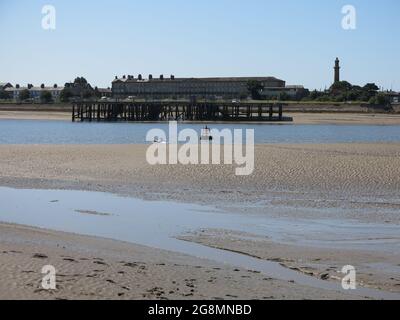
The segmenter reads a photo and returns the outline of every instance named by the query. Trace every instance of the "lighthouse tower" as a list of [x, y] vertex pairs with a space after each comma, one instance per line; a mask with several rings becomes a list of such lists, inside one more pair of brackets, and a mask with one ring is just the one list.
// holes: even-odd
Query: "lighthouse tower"
[[335, 62], [334, 73], [334, 83], [335, 83], [340, 81], [340, 62], [339, 58], [336, 58]]

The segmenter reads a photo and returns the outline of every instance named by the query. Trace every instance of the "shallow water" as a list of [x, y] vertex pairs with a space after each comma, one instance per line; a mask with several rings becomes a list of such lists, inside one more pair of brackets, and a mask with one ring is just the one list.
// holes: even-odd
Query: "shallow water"
[[[339, 283], [328, 282], [313, 278], [283, 267], [279, 263], [262, 260], [240, 254], [212, 248], [176, 239], [176, 237], [184, 233], [204, 228], [220, 228], [246, 232], [269, 237], [277, 241], [291, 243], [311, 243], [315, 245], [322, 240], [336, 247], [365, 246], [371, 249], [394, 248], [399, 248], [398, 228], [385, 225], [368, 225], [331, 220], [293, 220], [227, 213], [208, 207], [167, 202], [152, 202], [97, 192], [42, 190], [23, 190], [0, 187], [0, 221], [81, 234], [115, 239], [182, 253], [252, 270], [259, 271], [271, 277], [288, 281], [293, 280], [299, 284], [332, 290], [341, 291]], [[400, 299], [399, 295], [361, 288], [348, 293], [379, 298], [395, 298]], [[384, 237], [388, 241], [368, 243], [367, 236]], [[343, 243], [338, 243], [337, 239], [348, 239]], [[360, 244], [353, 243], [357, 240], [364, 239]]]
[[[168, 123], [75, 123], [63, 121], [19, 120], [0, 120], [0, 144], [144, 144], [146, 135], [150, 129], [159, 128], [168, 132]], [[255, 144], [276, 143], [338, 143], [361, 142], [400, 142], [400, 126], [356, 125], [305, 125], [283, 124], [212, 124], [212, 129], [244, 129], [255, 128]], [[203, 124], [178, 124], [179, 129], [191, 128], [200, 134]]]

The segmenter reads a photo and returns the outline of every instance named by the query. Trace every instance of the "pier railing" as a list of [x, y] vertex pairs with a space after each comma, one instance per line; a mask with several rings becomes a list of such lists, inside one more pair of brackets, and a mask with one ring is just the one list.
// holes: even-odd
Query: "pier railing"
[[179, 120], [186, 121], [255, 121], [259, 122], [276, 121], [292, 121], [292, 118], [283, 116], [283, 104], [277, 103], [218, 103], [214, 102], [200, 103], [178, 102], [104, 102], [76, 102], [73, 104], [72, 117], [72, 121], [99, 121], [110, 122], [127, 121], [134, 122]]

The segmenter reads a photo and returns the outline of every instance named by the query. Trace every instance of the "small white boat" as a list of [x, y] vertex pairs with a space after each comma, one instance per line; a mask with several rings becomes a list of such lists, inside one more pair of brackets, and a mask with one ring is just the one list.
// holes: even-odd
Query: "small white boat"
[[165, 144], [167, 143], [164, 139], [157, 137], [155, 137], [153, 143], [156, 144]]
[[211, 130], [206, 126], [203, 130], [202, 128], [200, 139], [201, 140], [205, 140], [206, 142], [206, 140], [210, 141], [214, 139], [213, 138], [211, 134]]

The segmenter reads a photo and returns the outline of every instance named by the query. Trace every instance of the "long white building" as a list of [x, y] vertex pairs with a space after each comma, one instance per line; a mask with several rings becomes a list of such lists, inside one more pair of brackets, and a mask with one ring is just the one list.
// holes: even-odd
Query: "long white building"
[[136, 79], [134, 76], [128, 75], [120, 78], [116, 76], [112, 84], [112, 89], [113, 97], [118, 98], [136, 97], [141, 98], [186, 98], [190, 97], [205, 98], [210, 98], [241, 99], [249, 97], [248, 83], [251, 81], [256, 81], [260, 83], [263, 88], [260, 93], [269, 97], [279, 97], [283, 92], [293, 98], [300, 96], [304, 93], [304, 86], [286, 86], [285, 81], [272, 77], [226, 77], [204, 78], [176, 78], [173, 76], [166, 78], [162, 75], [155, 79], [151, 74], [146, 79], [139, 75]]

